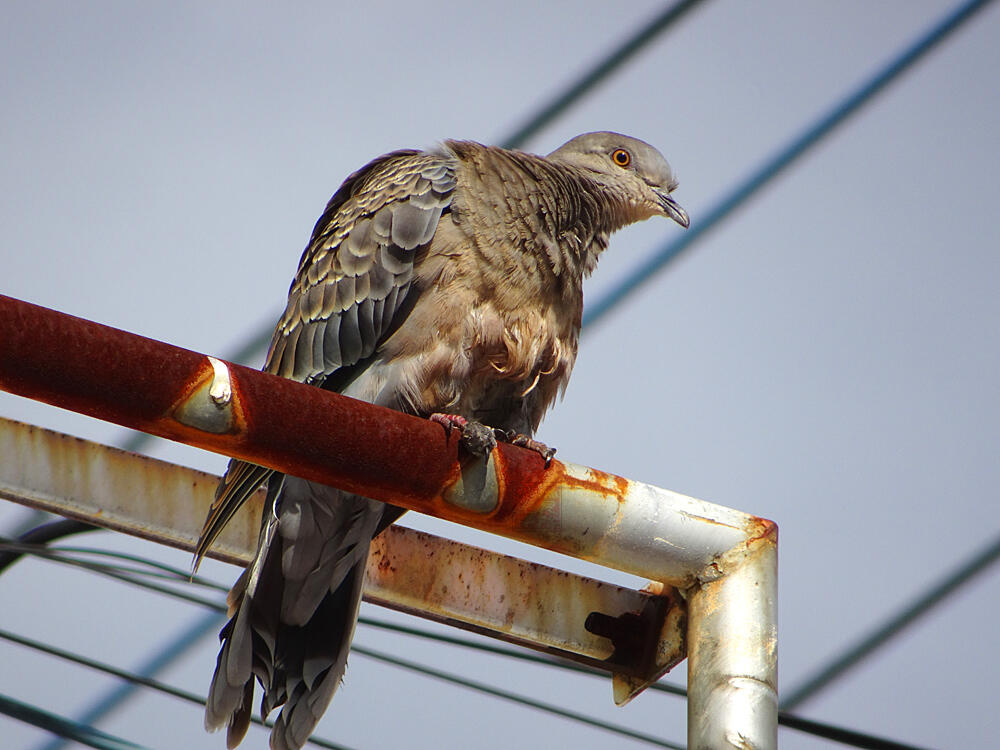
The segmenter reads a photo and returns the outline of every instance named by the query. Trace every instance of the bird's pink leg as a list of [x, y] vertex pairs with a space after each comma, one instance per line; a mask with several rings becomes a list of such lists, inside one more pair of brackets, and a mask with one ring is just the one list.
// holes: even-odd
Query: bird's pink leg
[[557, 450], [550, 447], [543, 443], [523, 434], [512, 434], [508, 433], [505, 437], [505, 441], [513, 445], [523, 447], [538, 453], [544, 459], [546, 468], [548, 468]]
[[433, 413], [429, 416], [430, 421], [438, 423], [444, 426], [449, 435], [451, 431], [454, 427], [463, 428], [468, 424], [468, 420], [460, 415], [455, 414]]

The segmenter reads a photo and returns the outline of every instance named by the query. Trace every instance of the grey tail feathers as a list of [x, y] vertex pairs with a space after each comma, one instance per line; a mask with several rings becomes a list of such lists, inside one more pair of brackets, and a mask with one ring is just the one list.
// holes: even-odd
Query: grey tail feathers
[[281, 621], [279, 616], [285, 582], [281, 572], [280, 538], [276, 533], [277, 519], [272, 518], [262, 529], [257, 557], [235, 584], [229, 596], [231, 618], [220, 632], [221, 647], [207, 702], [205, 720], [206, 728], [213, 732], [227, 724], [227, 745], [231, 750], [239, 744], [249, 728], [256, 678], [262, 686], [261, 715], [265, 718], [274, 708], [282, 707], [269, 740], [272, 750], [294, 750], [302, 747], [315, 727], [343, 678], [362, 591], [366, 559], [356, 563], [336, 588], [324, 594], [310, 618], [303, 625], [290, 625]]

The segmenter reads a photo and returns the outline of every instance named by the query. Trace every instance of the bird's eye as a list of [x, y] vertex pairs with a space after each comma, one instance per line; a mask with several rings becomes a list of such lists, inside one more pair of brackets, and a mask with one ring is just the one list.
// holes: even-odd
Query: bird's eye
[[631, 161], [631, 156], [629, 152], [623, 149], [617, 149], [610, 155], [615, 164], [621, 167], [626, 167], [630, 165]]

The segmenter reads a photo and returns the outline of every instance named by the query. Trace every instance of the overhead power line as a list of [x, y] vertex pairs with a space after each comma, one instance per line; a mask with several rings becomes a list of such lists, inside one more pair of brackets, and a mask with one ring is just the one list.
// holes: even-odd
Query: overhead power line
[[[683, 0], [666, 8], [652, 19], [645, 23], [604, 57], [591, 66], [563, 91], [526, 118], [523, 124], [499, 142], [506, 148], [521, 148], [532, 138], [564, 112], [583, 98], [641, 51], [658, 38], [705, 0]], [[244, 337], [225, 359], [250, 366], [255, 358], [268, 346], [272, 335], [273, 322], [266, 322]], [[132, 432], [119, 444], [122, 449], [137, 452], [141, 450], [154, 438], [146, 433]]]
[[961, 4], [933, 25], [876, 72], [814, 122], [810, 124], [790, 142], [719, 199], [701, 219], [692, 222], [691, 227], [677, 239], [667, 243], [628, 273], [607, 292], [585, 308], [583, 319], [584, 329], [599, 321], [682, 252], [689, 248], [812, 148], [920, 60], [987, 5], [992, 0], [973, 0]]
[[[134, 693], [137, 685], [142, 684], [150, 688], [150, 682], [140, 682], [142, 676], [158, 674], [187, 652], [191, 645], [210, 633], [219, 629], [223, 623], [221, 613], [209, 612], [203, 614], [168, 642], [159, 646], [138, 669], [137, 673], [128, 676], [113, 689], [95, 699], [88, 708], [79, 715], [78, 719], [82, 724], [93, 725], [98, 723]], [[69, 739], [61, 736], [44, 745], [42, 750], [59, 750], [69, 745]], [[0, 631], [0, 637], [6, 637], [10, 634]], [[202, 699], [194, 696], [196, 702], [202, 705]]]
[[83, 745], [101, 750], [144, 750], [143, 746], [124, 740], [91, 727], [44, 710], [5, 695], [0, 695], [0, 713], [60, 736], [66, 737]]
[[362, 646], [354, 645], [352, 651], [397, 667], [416, 672], [424, 676], [431, 677], [462, 687], [484, 693], [493, 697], [510, 701], [613, 733], [625, 737], [672, 750], [684, 750], [685, 746], [663, 740], [658, 737], [592, 718], [591, 716], [568, 710], [556, 705], [494, 687], [447, 672], [429, 667]]
[[[115, 551], [86, 548], [40, 548], [24, 552], [39, 555], [54, 562], [76, 565], [88, 571], [206, 608], [218, 614], [224, 613], [227, 609], [221, 600], [213, 601], [143, 579], [147, 577], [167, 575], [181, 582], [190, 574], [185, 570], [150, 560], [148, 569], [101, 565], [75, 555], [95, 555], [119, 558], [127, 562], [146, 562], [143, 558]], [[440, 643], [605, 679], [606, 671], [527, 650], [503, 646], [400, 624], [377, 618], [361, 616], [358, 624]], [[917, 747], [831, 724], [807, 719], [782, 710], [778, 716], [779, 725], [855, 747], [876, 750], [921, 750]], [[141, 672], [134, 674], [28, 638], [0, 630], [0, 637], [119, 677], [132, 683], [170, 694], [186, 692], [163, 684]], [[650, 690], [685, 698], [688, 691], [678, 686], [660, 682], [648, 686]], [[228, 587], [197, 576], [194, 581], [197, 585], [223, 593]], [[319, 746], [328, 746], [329, 741], [317, 739]], [[413, 663], [410, 670], [419, 671], [423, 668]], [[193, 693], [176, 696], [188, 700]], [[190, 700], [202, 701], [196, 696]]]
[[[708, 213], [705, 220], [678, 242], [670, 243], [631, 274], [605, 297], [589, 308], [584, 318], [585, 325], [600, 319], [645, 279], [689, 246], [701, 235], [708, 231], [839, 124], [976, 12], [988, 4], [990, 0], [980, 0], [964, 4], [893, 62], [829, 114], [727, 195]], [[926, 596], [899, 615], [906, 625], [916, 619], [923, 612], [943, 600], [952, 589], [964, 581], [950, 577], [937, 588], [939, 596]], [[846, 654], [847, 665], [826, 678], [827, 682], [890, 638], [895, 632], [888, 632], [868, 645], [861, 654]], [[674, 12], [682, 5], [686, 11], [698, 3], [677, 3], [669, 12]], [[790, 699], [804, 700], [808, 695], [807, 691], [804, 698], [792, 693]], [[995, 553], [984, 566], [998, 559]]]
[[796, 686], [788, 691], [780, 703], [782, 709], [792, 709], [814, 696], [908, 627], [929, 613], [934, 607], [948, 599], [963, 585], [985, 571], [1000, 559], [1000, 537], [999, 535], [948, 574], [929, 587], [926, 592], [891, 616]]
[[615, 49], [595, 64], [560, 94], [527, 119], [523, 125], [500, 142], [506, 148], [521, 148], [533, 137], [621, 66], [700, 4], [704, 0], [684, 0], [666, 8], [656, 17], [639, 29]]
[[[139, 673], [121, 669], [107, 663], [24, 636], [0, 628], [0, 638], [60, 659], [121, 679], [128, 684], [147, 688], [201, 707], [205, 706], [205, 698], [191, 692], [167, 684]], [[314, 736], [307, 740], [309, 744], [331, 750], [349, 750], [345, 746]], [[271, 727], [274, 722], [264, 722], [252, 715], [251, 722], [259, 726]], [[81, 741], [78, 737], [57, 732], [60, 736], [76, 741]], [[138, 748], [138, 745], [126, 744], [114, 748]], [[96, 747], [106, 747], [103, 745], [92, 745]]]

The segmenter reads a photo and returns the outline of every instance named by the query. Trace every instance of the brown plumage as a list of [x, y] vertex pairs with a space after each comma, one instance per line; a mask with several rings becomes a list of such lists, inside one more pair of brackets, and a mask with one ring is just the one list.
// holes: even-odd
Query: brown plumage
[[[659, 214], [687, 226], [687, 217], [670, 196], [677, 184], [665, 159], [648, 144], [613, 132], [580, 135], [546, 157], [451, 140], [435, 151], [398, 151], [379, 157], [349, 177], [330, 200], [301, 259], [264, 370], [417, 415], [452, 414], [529, 437], [568, 380], [575, 361], [582, 310], [582, 286], [615, 229]], [[212, 731], [228, 723], [228, 747], [236, 747], [248, 728], [256, 679], [263, 685], [262, 715], [282, 706], [270, 739], [273, 749], [300, 748], [317, 723], [342, 678], [359, 605], [369, 544], [376, 533], [399, 517], [400, 509], [239, 461], [232, 461], [219, 487], [196, 551], [198, 560], [234, 512], [265, 481], [268, 491], [257, 554], [229, 594], [231, 619], [220, 633], [222, 644], [206, 710], [206, 727]]]

